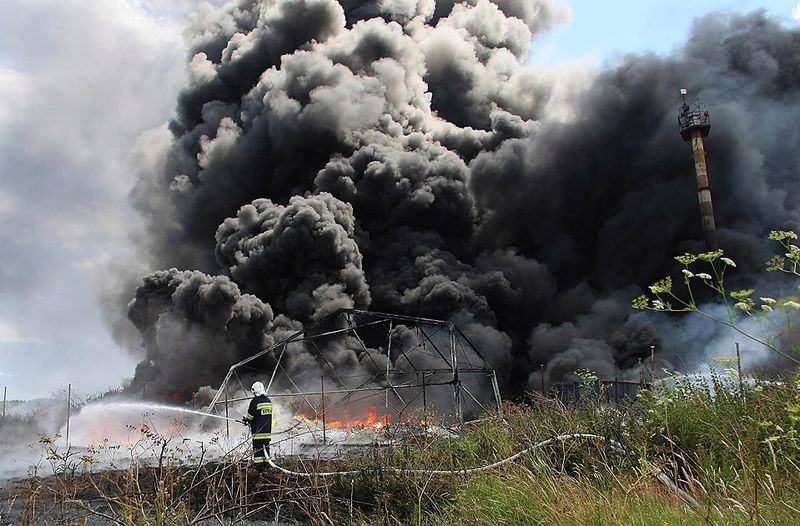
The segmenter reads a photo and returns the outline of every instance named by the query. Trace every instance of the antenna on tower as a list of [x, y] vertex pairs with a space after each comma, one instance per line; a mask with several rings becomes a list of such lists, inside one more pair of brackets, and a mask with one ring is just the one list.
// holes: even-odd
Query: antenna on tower
[[690, 105], [687, 101], [687, 89], [681, 89], [682, 106], [678, 118], [681, 137], [687, 142], [691, 142], [695, 169], [699, 204], [701, 209], [702, 223], [707, 250], [716, 250], [717, 246], [716, 239], [716, 229], [707, 168], [706, 151], [704, 145], [704, 139], [708, 134], [711, 128], [709, 112], [702, 109], [699, 101], [694, 105]]

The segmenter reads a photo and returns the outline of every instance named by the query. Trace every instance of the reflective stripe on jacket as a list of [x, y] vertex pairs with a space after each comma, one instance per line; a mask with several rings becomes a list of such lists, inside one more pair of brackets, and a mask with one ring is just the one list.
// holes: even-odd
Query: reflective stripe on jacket
[[273, 407], [269, 398], [265, 395], [258, 395], [251, 400], [246, 417], [250, 423], [250, 427], [253, 439], [271, 439], [273, 412]]

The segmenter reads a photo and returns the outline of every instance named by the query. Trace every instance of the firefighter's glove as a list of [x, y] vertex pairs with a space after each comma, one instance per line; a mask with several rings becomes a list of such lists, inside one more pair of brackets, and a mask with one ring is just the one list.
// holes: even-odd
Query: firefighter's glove
[[249, 422], [246, 417], [242, 417], [241, 421], [240, 422], [246, 426], [249, 426]]

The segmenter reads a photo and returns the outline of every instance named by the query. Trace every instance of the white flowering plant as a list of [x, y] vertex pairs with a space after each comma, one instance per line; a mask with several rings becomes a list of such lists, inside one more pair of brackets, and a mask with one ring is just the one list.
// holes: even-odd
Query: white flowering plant
[[[800, 345], [795, 344], [789, 349], [777, 347], [776, 335], [792, 335], [794, 323], [800, 315], [800, 299], [794, 295], [776, 299], [766, 296], [755, 296], [755, 289], [726, 290], [725, 273], [736, 268], [735, 262], [724, 255], [723, 249], [697, 254], [686, 253], [674, 258], [682, 265], [681, 278], [684, 292], [676, 292], [672, 277], [668, 276], [649, 286], [649, 294], [642, 294], [631, 302], [634, 309], [681, 313], [696, 313], [717, 322], [730, 327], [749, 339], [761, 344], [791, 361], [800, 364]], [[768, 238], [781, 245], [781, 253], [774, 256], [767, 262], [766, 271], [783, 273], [800, 278], [800, 247], [796, 243], [799, 235], [790, 231], [772, 231]], [[694, 300], [699, 286], [712, 290], [726, 308], [726, 316], [721, 317], [705, 310]], [[741, 327], [741, 321], [748, 318], [754, 320], [758, 324], [760, 334], [753, 334]], [[797, 340], [791, 336], [790, 341]]]

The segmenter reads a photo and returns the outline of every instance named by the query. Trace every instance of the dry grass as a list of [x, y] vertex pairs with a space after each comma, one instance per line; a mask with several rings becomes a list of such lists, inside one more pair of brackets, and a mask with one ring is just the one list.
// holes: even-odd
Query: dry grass
[[[793, 409], [800, 400], [796, 378], [741, 391], [721, 383], [708, 389], [680, 387], [660, 394], [646, 394], [634, 405], [622, 409], [590, 404], [567, 408], [553, 401], [536, 398], [525, 404], [508, 404], [499, 417], [465, 429], [457, 439], [420, 434], [393, 448], [377, 449], [354, 460], [326, 461], [283, 461], [302, 471], [361, 469], [363, 474], [353, 477], [289, 477], [271, 470], [259, 476], [241, 459], [228, 457], [212, 462], [178, 455], [161, 436], [144, 436], [160, 452], [155, 458], [134, 459], [129, 466], [101, 469], [89, 455], [62, 457], [45, 441], [56, 476], [27, 479], [8, 495], [0, 517], [4, 522], [13, 506], [16, 524], [78, 524], [90, 517], [108, 524], [143, 525], [248, 524], [257, 519], [272, 524], [422, 524], [663, 525], [789, 525], [799, 523], [800, 509], [800, 445], [797, 412]], [[629, 454], [621, 454], [599, 442], [576, 441], [543, 448], [497, 470], [470, 476], [437, 476], [391, 472], [384, 467], [455, 469], [477, 466], [500, 459], [554, 434], [590, 431], [623, 442]], [[688, 505], [673, 490], [653, 478], [651, 468], [659, 465], [674, 482], [700, 502], [699, 508]]]

